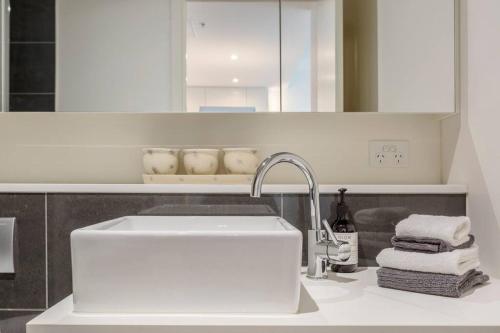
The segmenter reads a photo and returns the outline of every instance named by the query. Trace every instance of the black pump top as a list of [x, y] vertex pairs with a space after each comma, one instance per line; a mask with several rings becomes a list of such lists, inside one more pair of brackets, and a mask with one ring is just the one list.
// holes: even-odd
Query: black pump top
[[345, 194], [347, 191], [347, 189], [345, 188], [341, 188], [337, 191], [340, 193], [340, 204], [345, 203]]
[[348, 190], [345, 188], [341, 188], [337, 191], [339, 191], [339, 201], [337, 205], [336, 213], [337, 213], [336, 221], [346, 220], [348, 219], [348, 215], [349, 209], [346, 203], [345, 202], [345, 194]]

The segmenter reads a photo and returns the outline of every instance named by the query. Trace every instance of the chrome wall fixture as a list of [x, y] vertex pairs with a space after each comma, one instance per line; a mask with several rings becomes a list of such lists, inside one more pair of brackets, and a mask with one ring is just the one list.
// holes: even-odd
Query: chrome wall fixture
[[16, 246], [15, 241], [15, 218], [0, 218], [0, 274], [11, 274], [15, 273], [15, 250]]

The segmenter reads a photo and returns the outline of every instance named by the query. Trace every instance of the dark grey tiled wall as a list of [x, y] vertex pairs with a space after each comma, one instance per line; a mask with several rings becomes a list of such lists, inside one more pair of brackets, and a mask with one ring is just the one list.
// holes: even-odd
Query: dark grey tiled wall
[[9, 111], [54, 111], [55, 105], [55, 0], [10, 0], [11, 11], [10, 16], [10, 78]]
[[16, 222], [18, 245], [16, 274], [13, 278], [9, 277], [0, 279], [0, 309], [18, 308], [29, 309], [43, 309], [46, 305], [45, 282], [46, 273], [45, 268], [45, 199], [44, 195], [0, 195], [0, 217], [16, 217]]
[[[271, 195], [258, 199], [253, 199], [246, 195], [221, 195], [115, 194], [0, 194], [0, 217], [16, 216], [18, 223], [18, 239], [19, 243], [18, 270], [13, 280], [0, 278], [0, 332], [5, 333], [23, 333], [25, 323], [43, 309], [56, 303], [71, 293], [71, 268], [69, 236], [72, 230], [106, 220], [128, 215], [280, 215], [304, 232], [310, 227], [309, 201], [306, 195]], [[465, 215], [465, 195], [348, 195], [348, 201], [352, 215], [360, 233], [360, 265], [374, 265], [374, 258], [381, 249], [390, 246], [389, 240], [398, 221], [412, 213], [455, 215]], [[326, 218], [330, 216], [330, 204], [336, 201], [336, 195], [321, 195], [322, 217]], [[306, 256], [306, 237], [304, 237], [304, 259]]]
[[[17, 251], [16, 273], [14, 276], [0, 277], [0, 329], [2, 333], [24, 332], [22, 328], [25, 322], [31, 318], [35, 312], [30, 310], [42, 310], [46, 308], [46, 281], [45, 230], [45, 196], [41, 194], [0, 194], [0, 217], [16, 217], [17, 239], [18, 246]], [[5, 311], [14, 309], [18, 311]]]
[[[459, 216], [466, 214], [466, 195], [360, 195], [347, 195], [347, 203], [350, 209], [351, 215], [359, 233], [359, 265], [364, 266], [376, 266], [375, 258], [382, 248], [391, 247], [390, 239], [394, 233], [396, 224], [413, 213], [439, 215]], [[310, 227], [310, 208], [308, 195], [283, 195], [283, 217], [305, 233]], [[337, 195], [328, 195], [320, 196], [322, 218], [335, 217], [335, 208], [337, 200]], [[303, 263], [306, 264], [307, 237], [304, 237], [303, 250]]]
[[26, 329], [25, 328], [25, 324], [32, 319], [41, 313], [41, 311], [0, 311], [0, 332], [5, 333], [25, 333]]

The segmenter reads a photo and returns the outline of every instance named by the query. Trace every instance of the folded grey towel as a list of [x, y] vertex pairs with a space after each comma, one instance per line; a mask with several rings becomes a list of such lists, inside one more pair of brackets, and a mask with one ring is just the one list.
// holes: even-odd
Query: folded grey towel
[[377, 270], [378, 284], [381, 287], [401, 290], [426, 294], [458, 298], [475, 286], [484, 283], [489, 280], [489, 276], [484, 274], [480, 271], [475, 270], [471, 270], [461, 276], [435, 273], [408, 271], [383, 267]]
[[418, 252], [427, 253], [431, 253], [450, 252], [456, 249], [463, 249], [468, 248], [472, 246], [475, 240], [474, 235], [469, 235], [469, 240], [466, 242], [458, 246], [453, 246], [447, 242], [440, 239], [429, 238], [423, 237], [419, 238], [411, 237], [403, 237], [393, 236], [391, 240], [392, 244], [396, 250]]

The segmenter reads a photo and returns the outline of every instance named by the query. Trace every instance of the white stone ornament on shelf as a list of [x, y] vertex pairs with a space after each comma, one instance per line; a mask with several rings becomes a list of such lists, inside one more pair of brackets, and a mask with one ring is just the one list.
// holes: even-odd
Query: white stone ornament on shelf
[[165, 148], [143, 148], [143, 161], [144, 173], [150, 175], [167, 175], [176, 174], [179, 165], [178, 158], [179, 149]]
[[259, 159], [257, 154], [258, 150], [254, 148], [223, 148], [224, 156], [224, 165], [225, 169], [228, 174], [237, 174], [248, 175], [255, 174], [257, 168], [259, 163]]

